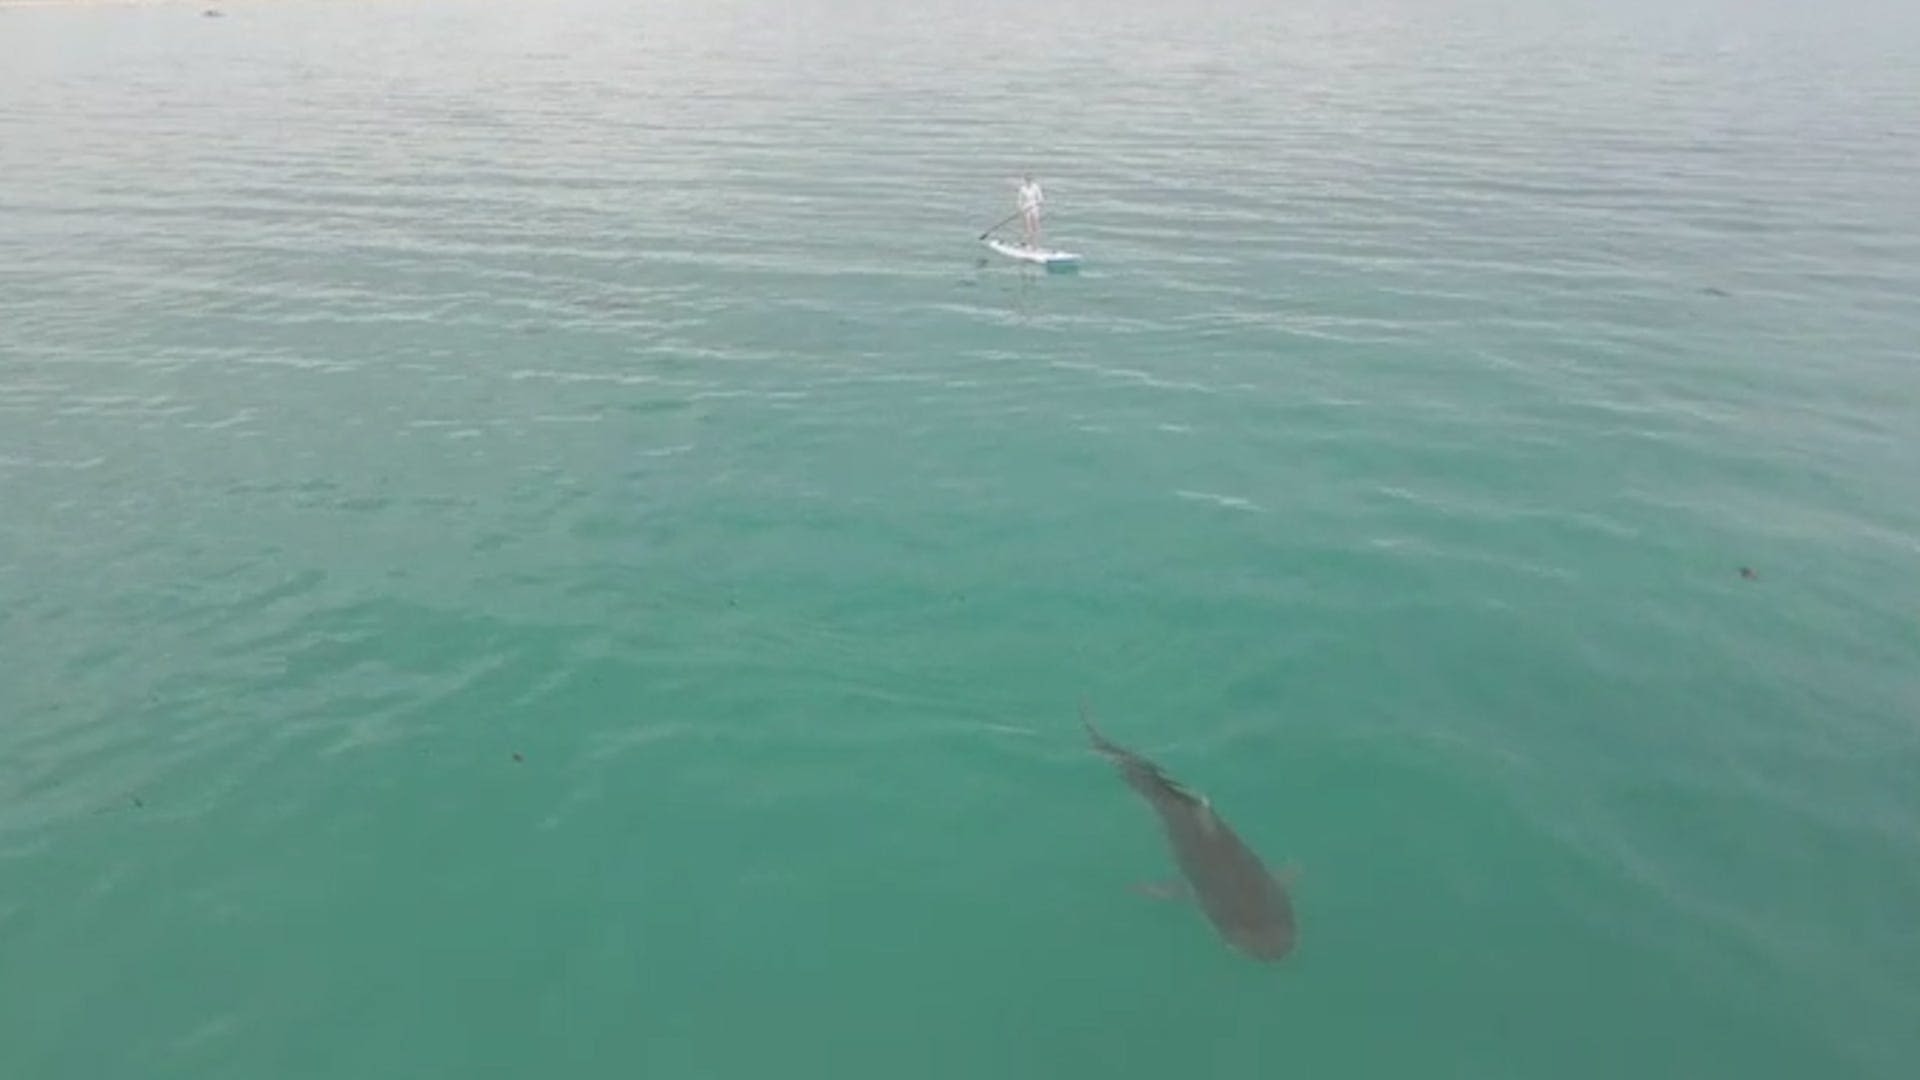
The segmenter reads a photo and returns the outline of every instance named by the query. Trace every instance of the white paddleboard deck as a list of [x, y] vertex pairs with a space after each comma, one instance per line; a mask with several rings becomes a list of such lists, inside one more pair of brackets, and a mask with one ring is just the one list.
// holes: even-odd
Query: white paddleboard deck
[[1010, 243], [997, 239], [991, 239], [984, 241], [988, 247], [1005, 256], [1020, 260], [1048, 266], [1074, 264], [1079, 262], [1080, 256], [1074, 253], [1052, 249], [1030, 247], [1023, 244]]

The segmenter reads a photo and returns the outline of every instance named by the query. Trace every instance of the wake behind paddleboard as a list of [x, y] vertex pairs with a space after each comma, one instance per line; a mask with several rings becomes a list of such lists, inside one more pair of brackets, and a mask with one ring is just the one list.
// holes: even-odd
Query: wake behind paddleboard
[[1037, 248], [1005, 242], [996, 238], [983, 241], [988, 247], [1005, 256], [1019, 260], [1050, 267], [1075, 265], [1081, 260], [1078, 254], [1053, 249]]

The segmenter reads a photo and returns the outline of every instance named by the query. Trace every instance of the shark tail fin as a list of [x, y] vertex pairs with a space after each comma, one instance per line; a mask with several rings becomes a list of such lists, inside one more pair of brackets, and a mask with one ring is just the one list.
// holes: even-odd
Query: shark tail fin
[[1081, 706], [1081, 720], [1094, 750], [1113, 762], [1130, 785], [1149, 799], [1169, 796], [1197, 804], [1202, 800], [1169, 776], [1155, 763], [1113, 742], [1104, 735], [1093, 722], [1089, 708], [1083, 699]]
[[1083, 726], [1094, 749], [1099, 752], [1110, 757], [1122, 755], [1124, 751], [1105, 737], [1093, 722], [1090, 707], [1084, 699], [1080, 702], [1080, 715]]

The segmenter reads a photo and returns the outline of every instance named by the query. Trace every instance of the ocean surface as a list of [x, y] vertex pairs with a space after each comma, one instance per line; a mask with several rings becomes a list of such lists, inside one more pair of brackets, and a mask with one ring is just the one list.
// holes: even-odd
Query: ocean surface
[[[1920, 6], [1901, 0], [1543, 0], [233, 2], [221, 6], [0, 6], [0, 1076], [10, 1080], [443, 1077], [894, 1080], [1247, 1078], [1911, 1078], [1920, 1070]], [[1293, 885], [1299, 946], [1277, 966], [1232, 952], [1191, 905], [1143, 896], [1172, 869], [1152, 813], [1086, 745], [1082, 701], [1109, 734], [1195, 789]], [[1048, 240], [1085, 256], [1079, 273], [1037, 273], [979, 245], [1028, 169], [1046, 186]]]

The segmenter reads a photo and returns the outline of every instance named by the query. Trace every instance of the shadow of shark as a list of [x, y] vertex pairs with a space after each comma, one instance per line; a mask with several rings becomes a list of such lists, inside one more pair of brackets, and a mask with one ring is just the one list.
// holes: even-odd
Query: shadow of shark
[[1200, 907], [1224, 940], [1247, 955], [1265, 962], [1279, 961], [1293, 949], [1296, 934], [1292, 904], [1283, 880], [1270, 873], [1256, 854], [1214, 812], [1209, 801], [1168, 777], [1156, 764], [1110, 741], [1096, 728], [1083, 705], [1082, 721], [1094, 749], [1113, 762], [1127, 783], [1150, 804], [1160, 818], [1174, 856]]

